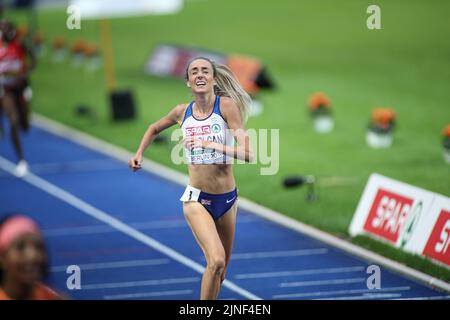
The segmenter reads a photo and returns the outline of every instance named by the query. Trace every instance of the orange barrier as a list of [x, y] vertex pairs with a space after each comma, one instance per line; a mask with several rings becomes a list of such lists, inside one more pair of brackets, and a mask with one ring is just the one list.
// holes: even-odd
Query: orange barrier
[[226, 61], [226, 65], [231, 69], [243, 87], [249, 94], [254, 95], [259, 92], [260, 88], [256, 85], [255, 81], [261, 69], [261, 65], [259, 61], [255, 59], [237, 55], [230, 55]]

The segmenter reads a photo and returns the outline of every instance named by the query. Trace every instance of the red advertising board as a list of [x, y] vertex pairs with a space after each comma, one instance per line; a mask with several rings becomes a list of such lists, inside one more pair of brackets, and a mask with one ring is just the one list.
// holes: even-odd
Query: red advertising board
[[366, 234], [388, 243], [404, 251], [424, 256], [440, 264], [450, 268], [450, 197], [426, 190], [374, 173], [370, 177], [359, 202], [349, 228], [350, 235]]
[[414, 199], [405, 197], [396, 193], [379, 188], [374, 199], [364, 226], [364, 230], [380, 237], [383, 239], [395, 244], [412, 208], [413, 200]]
[[423, 253], [424, 255], [439, 261], [445, 264], [450, 266], [450, 211], [442, 210], [433, 229], [425, 247]]

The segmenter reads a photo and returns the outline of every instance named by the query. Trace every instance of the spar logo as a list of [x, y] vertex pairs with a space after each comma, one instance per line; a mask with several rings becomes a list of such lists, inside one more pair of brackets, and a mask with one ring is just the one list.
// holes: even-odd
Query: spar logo
[[437, 260], [442, 262], [450, 266], [450, 211], [442, 210], [439, 215], [438, 219], [433, 229], [423, 252], [423, 254]]
[[213, 124], [212, 127], [212, 132], [215, 133], [219, 133], [221, 129], [220, 125], [218, 124]]
[[414, 200], [380, 188], [377, 193], [364, 226], [364, 230], [395, 244], [399, 238], [400, 235], [411, 211], [413, 201]]
[[187, 136], [206, 135], [211, 133], [211, 126], [209, 125], [204, 125], [202, 126], [187, 127], [185, 130]]
[[423, 202], [422, 201], [418, 201], [414, 206], [409, 215], [404, 227], [404, 230], [400, 237], [400, 247], [404, 247], [408, 242], [411, 238], [417, 226], [422, 213], [423, 206]]

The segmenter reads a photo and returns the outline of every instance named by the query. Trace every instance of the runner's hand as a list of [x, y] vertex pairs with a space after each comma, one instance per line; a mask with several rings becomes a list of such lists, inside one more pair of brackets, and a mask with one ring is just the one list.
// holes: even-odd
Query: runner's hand
[[190, 150], [190, 149], [195, 148], [200, 148], [204, 147], [204, 141], [200, 139], [193, 137], [186, 137], [183, 142], [186, 148]]
[[142, 155], [136, 155], [128, 161], [128, 164], [131, 170], [133, 170], [133, 172], [135, 172], [140, 169], [143, 161], [142, 159]]

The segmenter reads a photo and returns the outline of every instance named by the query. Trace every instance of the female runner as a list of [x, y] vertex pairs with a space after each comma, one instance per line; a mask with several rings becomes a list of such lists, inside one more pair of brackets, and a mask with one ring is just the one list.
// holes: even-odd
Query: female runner
[[207, 263], [202, 279], [200, 299], [217, 299], [231, 255], [234, 237], [237, 207], [237, 189], [232, 170], [233, 158], [249, 162], [253, 161], [253, 154], [247, 133], [244, 126], [251, 100], [228, 67], [215, 63], [207, 58], [199, 57], [191, 61], [186, 70], [187, 85], [191, 90], [195, 100], [188, 104], [180, 104], [174, 108], [163, 118], [149, 126], [134, 157], [129, 160], [129, 167], [134, 171], [140, 170], [144, 151], [159, 133], [175, 124], [179, 124], [183, 132], [185, 151], [188, 164], [189, 182], [184, 193], [180, 199], [183, 203], [183, 212], [197, 242], [204, 253]]

